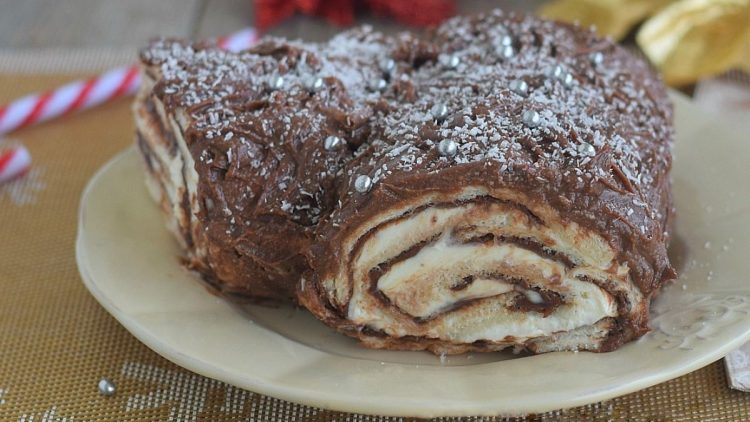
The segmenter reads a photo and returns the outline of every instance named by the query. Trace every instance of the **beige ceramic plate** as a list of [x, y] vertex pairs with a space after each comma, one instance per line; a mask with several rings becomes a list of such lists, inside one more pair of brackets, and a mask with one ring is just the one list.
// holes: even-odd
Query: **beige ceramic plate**
[[364, 350], [350, 339], [335, 333], [303, 311], [290, 308], [235, 307], [208, 293], [201, 284], [178, 264], [179, 249], [166, 230], [158, 208], [145, 193], [140, 157], [132, 148], [114, 159], [92, 179], [82, 199], [76, 257], [84, 282], [96, 299], [141, 341], [165, 357], [192, 371], [264, 394], [319, 407], [371, 414], [414, 416], [517, 414], [581, 405], [618, 396], [682, 375], [718, 359], [750, 338], [750, 259], [746, 258], [750, 247], [750, 204], [747, 159], [750, 155], [750, 143], [732, 135], [681, 97], [676, 97], [678, 140], [675, 153], [674, 190], [678, 212], [675, 243], [671, 249], [682, 278], [665, 292], [653, 306], [653, 333], [612, 353], [553, 353], [535, 356], [515, 356], [509, 353], [477, 354], [440, 359], [427, 353]]

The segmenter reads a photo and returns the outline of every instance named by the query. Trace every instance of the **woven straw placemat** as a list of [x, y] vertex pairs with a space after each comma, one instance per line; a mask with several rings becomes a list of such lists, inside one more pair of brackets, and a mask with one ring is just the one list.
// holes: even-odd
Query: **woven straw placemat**
[[[34, 159], [33, 169], [24, 178], [0, 187], [0, 421], [149, 421], [153, 420], [198, 421], [408, 421], [413, 419], [345, 414], [307, 407], [242, 390], [180, 368], [145, 347], [109, 316], [87, 292], [79, 277], [74, 258], [74, 244], [80, 195], [85, 183], [102, 164], [132, 143], [133, 131], [128, 100], [123, 100], [37, 127], [26, 129], [11, 136], [27, 145]], [[750, 395], [728, 389], [722, 364], [718, 362], [683, 377], [617, 399], [578, 408], [518, 418], [441, 418], [436, 420], [614, 421], [750, 421]], [[32, 75], [0, 73], [0, 103], [40, 89], [51, 88], [81, 75], [63, 75], [42, 71]], [[117, 383], [116, 395], [106, 398], [97, 392], [97, 382], [104, 376]], [[132, 180], [134, 188], [141, 188], [142, 180]]]

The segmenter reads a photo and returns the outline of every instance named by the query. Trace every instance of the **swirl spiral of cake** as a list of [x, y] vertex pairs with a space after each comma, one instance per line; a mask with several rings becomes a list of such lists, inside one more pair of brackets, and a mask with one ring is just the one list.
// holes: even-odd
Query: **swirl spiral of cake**
[[563, 350], [610, 351], [648, 331], [649, 303], [664, 283], [676, 277], [667, 257], [672, 206], [669, 173], [671, 165], [672, 111], [663, 85], [646, 64], [613, 43], [575, 26], [495, 11], [480, 16], [454, 18], [425, 34], [386, 36], [365, 27], [348, 31], [321, 45], [266, 38], [257, 47], [240, 53], [226, 53], [210, 45], [159, 39], [141, 53], [145, 82], [135, 103], [139, 145], [147, 164], [149, 186], [168, 218], [168, 225], [186, 249], [187, 261], [214, 288], [228, 297], [290, 301], [303, 305], [323, 322], [371, 347], [453, 353], [500, 350], [510, 346], [540, 352]]

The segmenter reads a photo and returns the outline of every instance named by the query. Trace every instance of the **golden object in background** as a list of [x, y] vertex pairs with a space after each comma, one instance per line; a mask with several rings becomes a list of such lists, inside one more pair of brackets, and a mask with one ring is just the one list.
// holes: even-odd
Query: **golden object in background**
[[702, 78], [720, 73], [731, 68], [742, 68], [750, 73], [750, 0], [683, 0], [669, 6], [647, 21], [637, 34], [637, 41], [642, 50], [661, 71], [666, 82], [671, 85], [685, 85]]
[[543, 5], [538, 12], [542, 17], [571, 22], [577, 21], [585, 26], [595, 25], [600, 36], [608, 35], [620, 41], [637, 24], [646, 19], [637, 35], [636, 40], [641, 49], [661, 72], [667, 84], [675, 86], [690, 84], [702, 78], [715, 75], [733, 68], [740, 69], [750, 73], [750, 0], [556, 0]]
[[601, 36], [610, 36], [617, 40], [622, 39], [637, 24], [660, 9], [674, 1], [675, 0], [556, 0], [541, 6], [537, 13], [541, 16], [552, 19], [570, 22], [578, 22], [584, 26], [594, 25]]

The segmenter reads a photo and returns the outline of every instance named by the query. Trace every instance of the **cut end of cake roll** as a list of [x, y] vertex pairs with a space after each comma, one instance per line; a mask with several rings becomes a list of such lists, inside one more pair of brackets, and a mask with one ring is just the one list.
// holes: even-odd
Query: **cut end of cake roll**
[[[671, 165], [671, 108], [664, 89], [648, 66], [615, 45], [578, 28], [539, 20], [496, 13], [478, 17], [453, 19], [436, 30], [434, 37], [443, 58], [409, 73], [417, 94], [410, 106], [391, 111], [378, 140], [349, 164], [339, 194], [341, 202], [317, 231], [324, 241], [313, 246], [312, 273], [300, 293], [301, 302], [325, 321], [369, 347], [420, 350], [442, 353], [525, 349], [536, 353], [567, 350], [609, 351], [647, 332], [650, 297], [674, 275], [666, 253], [672, 209], [668, 172]], [[507, 58], [499, 45], [513, 46]]]
[[381, 348], [427, 349], [436, 353], [499, 350], [509, 346], [526, 348], [535, 352], [566, 350], [608, 351], [647, 330], [648, 302], [630, 277], [628, 263], [622, 261], [605, 239], [589, 228], [563, 220], [554, 209], [513, 191], [488, 189], [484, 186], [469, 186], [459, 190], [436, 192], [381, 210], [343, 239], [337, 253], [327, 252], [334, 262], [324, 262], [320, 265], [333, 271], [319, 273], [320, 292], [308, 289], [306, 305], [314, 307], [322, 299], [330, 308], [315, 310], [343, 323], [345, 331], [357, 337], [367, 346]]

